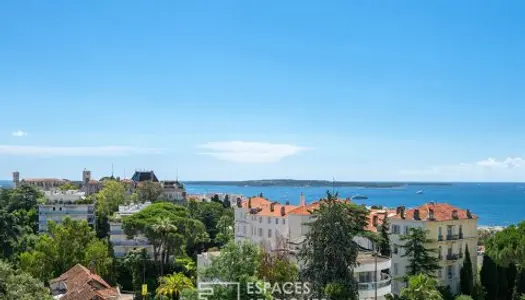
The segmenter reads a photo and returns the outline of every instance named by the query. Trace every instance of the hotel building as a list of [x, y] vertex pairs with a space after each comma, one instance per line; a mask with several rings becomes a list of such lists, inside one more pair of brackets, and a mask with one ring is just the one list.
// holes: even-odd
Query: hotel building
[[[428, 247], [438, 250], [437, 256], [440, 262], [441, 269], [437, 271], [436, 277], [440, 286], [449, 287], [453, 294], [459, 293], [460, 285], [460, 270], [463, 264], [465, 249], [468, 246], [473, 269], [473, 274], [477, 274], [477, 226], [478, 218], [469, 211], [458, 208], [446, 203], [435, 203], [431, 202], [406, 211], [404, 207], [398, 207], [395, 214], [390, 218], [391, 228], [390, 235], [392, 247], [392, 268], [391, 273], [394, 278], [406, 275], [409, 259], [408, 257], [402, 257], [404, 250], [400, 245], [404, 243], [399, 239], [402, 235], [408, 233], [411, 227], [423, 228], [427, 233], [427, 238], [434, 240]], [[395, 280], [393, 284], [393, 293], [398, 295], [406, 283]]]
[[46, 200], [45, 204], [38, 205], [39, 223], [39, 231], [43, 232], [47, 231], [48, 220], [52, 220], [59, 225], [67, 216], [73, 220], [80, 221], [85, 220], [89, 225], [94, 226], [96, 221], [95, 216], [95, 209], [94, 204], [88, 204], [84, 203], [80, 204], [78, 202], [85, 199], [85, 192], [75, 191], [45, 191], [44, 194]]
[[[237, 201], [235, 208], [235, 241], [250, 241], [264, 246], [272, 250], [280, 250], [284, 247], [294, 258], [309, 229], [304, 224], [312, 218], [310, 212], [320, 207], [320, 201], [307, 205], [302, 194], [299, 206], [284, 204], [259, 197], [254, 197], [244, 201]], [[378, 256], [377, 259], [372, 255], [373, 243], [365, 238], [356, 238], [356, 242], [364, 249], [370, 249], [370, 251], [361, 251], [358, 257], [358, 265], [354, 271], [358, 280], [359, 298], [364, 300], [373, 299], [377, 288], [377, 299], [381, 300], [391, 293], [391, 277], [387, 273], [391, 266], [391, 258]], [[388, 212], [381, 210], [375, 210], [370, 212], [370, 223], [368, 230], [374, 231]], [[198, 256], [198, 266], [207, 266], [210, 258], [219, 254], [213, 253], [208, 254], [204, 253]], [[302, 263], [298, 261], [299, 267]]]
[[140, 235], [132, 239], [128, 239], [122, 228], [122, 219], [132, 215], [151, 205], [150, 201], [142, 204], [135, 204], [119, 206], [119, 211], [112, 218], [110, 222], [110, 241], [113, 245], [115, 257], [121, 257], [125, 256], [127, 252], [137, 249], [144, 248], [146, 249], [149, 255], [152, 255], [154, 249], [145, 236]]

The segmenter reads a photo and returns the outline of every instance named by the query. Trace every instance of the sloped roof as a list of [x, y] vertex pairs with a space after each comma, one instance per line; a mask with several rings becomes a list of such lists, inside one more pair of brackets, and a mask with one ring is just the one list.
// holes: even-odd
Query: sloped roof
[[78, 264], [57, 278], [50, 280], [51, 284], [63, 283], [66, 288], [66, 292], [63, 297], [59, 298], [62, 300], [87, 300], [98, 299], [105, 300], [114, 299], [119, 296], [119, 292], [117, 289], [113, 288], [98, 275], [93, 273], [82, 265]]
[[[431, 210], [434, 212], [434, 217], [433, 221], [445, 221], [454, 220], [453, 215], [453, 211], [457, 211], [457, 219], [474, 219], [479, 218], [475, 215], [471, 214], [471, 217], [468, 216], [468, 211], [454, 206], [447, 203], [427, 203], [418, 207], [410, 209], [405, 211], [405, 219], [414, 220], [414, 213], [418, 208], [420, 216], [419, 220], [428, 220], [429, 214]], [[394, 219], [402, 219], [401, 214], [397, 214], [391, 218]]]

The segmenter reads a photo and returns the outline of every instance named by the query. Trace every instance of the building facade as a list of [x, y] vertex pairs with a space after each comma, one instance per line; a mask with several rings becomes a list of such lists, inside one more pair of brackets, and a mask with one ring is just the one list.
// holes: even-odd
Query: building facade
[[[317, 201], [307, 206], [304, 195], [301, 194], [299, 206], [283, 204], [259, 197], [255, 197], [244, 201], [237, 201], [235, 208], [235, 240], [240, 241], [249, 241], [260, 244], [272, 250], [285, 250], [291, 253], [295, 253], [299, 250], [309, 228], [304, 224], [311, 220], [311, 212], [319, 207], [321, 203]], [[391, 266], [391, 261], [389, 257], [373, 256], [374, 244], [366, 238], [356, 238], [356, 242], [363, 248], [358, 257], [358, 266], [354, 269], [358, 282], [359, 298], [365, 300], [374, 299], [377, 286], [377, 299], [381, 300], [391, 293], [391, 278], [388, 272]], [[368, 230], [377, 232], [376, 227], [380, 224], [388, 212], [381, 210], [371, 210]], [[302, 262], [298, 261], [299, 268]]]
[[126, 217], [134, 214], [151, 205], [151, 203], [147, 202], [143, 204], [136, 204], [119, 206], [119, 210], [112, 219], [110, 223], [110, 241], [113, 245], [115, 257], [123, 257], [130, 251], [138, 249], [145, 248], [150, 256], [153, 254], [153, 248], [146, 237], [141, 235], [129, 240], [122, 229], [122, 219]]
[[[466, 246], [468, 247], [473, 268], [473, 274], [477, 274], [477, 243], [478, 239], [477, 228], [478, 218], [469, 211], [458, 208], [446, 203], [435, 203], [431, 202], [406, 211], [404, 207], [399, 207], [394, 215], [390, 218], [391, 226], [390, 236], [392, 247], [392, 276], [397, 277], [406, 275], [409, 262], [409, 257], [403, 257], [404, 250], [401, 246], [400, 236], [409, 232], [410, 227], [421, 228], [425, 230], [428, 238], [434, 240], [428, 247], [437, 250], [436, 254], [442, 268], [435, 274], [440, 286], [449, 287], [453, 294], [459, 293], [460, 285], [460, 270], [463, 264]], [[398, 296], [405, 285], [402, 281], [394, 281], [392, 292]]]
[[80, 221], [85, 220], [90, 226], [94, 226], [96, 222], [94, 204], [88, 204], [84, 203], [80, 204], [77, 202], [84, 200], [85, 193], [77, 191], [67, 191], [63, 192], [53, 191], [46, 191], [44, 194], [46, 200], [45, 204], [38, 205], [39, 223], [39, 231], [43, 232], [47, 231], [48, 223], [49, 220], [53, 220], [55, 223], [60, 224], [67, 217], [73, 220]]
[[186, 194], [185, 190], [183, 186], [180, 182], [176, 181], [162, 181], [161, 184], [162, 189], [162, 193], [159, 197], [159, 198], [163, 198], [165, 200], [179, 204], [184, 204], [186, 200]]

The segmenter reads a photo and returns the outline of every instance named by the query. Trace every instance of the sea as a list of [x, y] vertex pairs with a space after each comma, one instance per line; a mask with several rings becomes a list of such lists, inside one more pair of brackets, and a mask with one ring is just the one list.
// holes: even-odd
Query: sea
[[[299, 204], [300, 194], [304, 193], [307, 202], [313, 202], [325, 196], [327, 191], [336, 191], [341, 198], [351, 197], [357, 194], [368, 196], [367, 200], [354, 200], [356, 204], [379, 205], [393, 208], [402, 205], [409, 207], [417, 206], [425, 202], [445, 202], [465, 209], [469, 209], [479, 217], [479, 226], [505, 226], [516, 224], [525, 219], [525, 183], [452, 183], [448, 185], [424, 185], [410, 184], [402, 187], [390, 188], [374, 188], [340, 187], [332, 188], [331, 186], [319, 187], [260, 186], [205, 185], [185, 183], [187, 194], [224, 193], [241, 194], [247, 196], [255, 196], [261, 193], [268, 199], [283, 202], [289, 201], [290, 204]], [[11, 181], [0, 181], [0, 186], [11, 187]], [[424, 193], [418, 194], [421, 189]]]

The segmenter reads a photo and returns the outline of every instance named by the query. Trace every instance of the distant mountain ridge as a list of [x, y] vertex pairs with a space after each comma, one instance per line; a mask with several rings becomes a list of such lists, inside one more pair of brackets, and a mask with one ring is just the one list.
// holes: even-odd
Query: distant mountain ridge
[[362, 182], [340, 181], [314, 180], [304, 180], [282, 179], [267, 179], [263, 180], [230, 181], [187, 181], [186, 184], [201, 185], [219, 185], [242, 186], [287, 186], [308, 187], [306, 186], [315, 187], [323, 187], [327, 186], [332, 187], [352, 187], [375, 188], [392, 188], [403, 187], [409, 185], [425, 185], [429, 186], [434, 185], [451, 185], [452, 183], [412, 182]]

